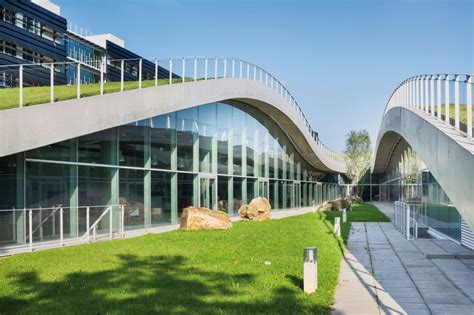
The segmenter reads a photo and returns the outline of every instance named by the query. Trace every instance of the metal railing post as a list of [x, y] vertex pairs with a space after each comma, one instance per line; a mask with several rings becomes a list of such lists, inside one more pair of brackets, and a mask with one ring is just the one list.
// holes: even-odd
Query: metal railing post
[[247, 61], [247, 74], [246, 79], [248, 80], [250, 77], [250, 72], [249, 74], [250, 70], [250, 65]]
[[253, 80], [256, 81], [257, 79], [257, 69], [255, 65], [254, 66], [254, 71]]
[[231, 70], [232, 78], [235, 78], [235, 58], [232, 58], [232, 66]]
[[87, 240], [89, 244], [90, 241], [90, 208], [88, 205], [86, 208], [86, 217], [87, 233]]
[[113, 219], [112, 208], [113, 210], [112, 206], [110, 206], [109, 211], [109, 230], [110, 238], [112, 241], [113, 237]]
[[53, 62], [50, 66], [50, 102], [53, 103], [54, 101], [54, 69], [54, 65]]
[[223, 73], [223, 78], [226, 78], [227, 74], [227, 59], [228, 58], [224, 57]]
[[30, 251], [33, 251], [33, 236], [32, 229], [33, 231], [32, 224], [33, 217], [32, 215], [32, 211], [33, 210], [29, 209], [29, 215], [28, 213], [29, 219], [29, 245]]
[[124, 210], [124, 206], [122, 203], [121, 208], [121, 235], [123, 239], [125, 237], [124, 226], [124, 214], [125, 208]]
[[42, 212], [42, 208], [40, 207], [38, 211], [39, 211], [39, 224], [40, 224], [39, 226], [40, 240], [43, 241], [43, 227]]
[[459, 78], [460, 76], [456, 74], [454, 77], [454, 90], [455, 110], [455, 128], [456, 130], [460, 130], [460, 99]]
[[437, 116], [438, 120], [441, 120], [442, 118], [442, 99], [441, 94], [442, 96], [441, 89], [441, 75], [438, 75], [437, 78]]
[[430, 76], [428, 75], [426, 76], [425, 77], [425, 112], [428, 113], [429, 113], [430, 104], [429, 95], [429, 84]]
[[186, 73], [185, 75], [186, 67], [185, 59], [183, 56], [182, 61], [182, 83], [186, 82], [185, 81], [185, 79]]
[[240, 65], [239, 66], [239, 78], [242, 79], [243, 75], [243, 65], [242, 60], [239, 60]]
[[205, 57], [205, 69], [204, 76], [204, 80], [207, 80], [208, 74], [208, 57]]
[[158, 69], [159, 69], [158, 66], [158, 59], [155, 59], [155, 71], [154, 69], [155, 75], [155, 86], [158, 86], [158, 72], [159, 74]]
[[219, 58], [215, 57], [214, 64], [214, 79], [217, 79], [218, 77], [218, 59]]
[[124, 64], [125, 62], [122, 58], [121, 62], [121, 66], [120, 83], [120, 91], [123, 92], [124, 90], [124, 72], [125, 68], [124, 70], [125, 65]]
[[104, 93], [104, 61], [101, 62], [100, 73], [100, 95], [103, 95]]
[[430, 75], [430, 97], [431, 113], [430, 113], [433, 118], [435, 114], [435, 87], [434, 83], [435, 77], [433, 74], [431, 77]]
[[472, 76], [468, 75], [465, 82], [466, 84], [466, 98], [467, 126], [467, 130], [468, 136], [472, 138], [473, 137], [472, 126], [473, 128], [472, 115], [472, 105], [473, 101], [472, 94]]
[[172, 78], [173, 64], [173, 60], [171, 57], [169, 60], [169, 84], [172, 84]]
[[445, 75], [444, 79], [445, 81], [445, 122], [450, 125], [450, 97], [449, 92], [450, 94], [449, 79], [449, 75]]
[[197, 65], [198, 61], [196, 56], [194, 59], [194, 80], [196, 83], [197, 79]]
[[138, 73], [139, 79], [139, 83], [138, 88], [141, 89], [142, 87], [142, 69], [143, 59], [139, 59], [139, 75]]
[[81, 75], [80, 77], [81, 71], [81, 65], [82, 64], [78, 63], [77, 68], [77, 79], [76, 77], [77, 83], [77, 99], [79, 99], [81, 95]]
[[407, 240], [410, 240], [410, 207], [411, 206], [407, 205], [406, 212], [406, 234]]
[[63, 239], [64, 241], [63, 230], [63, 209], [61, 206], [60, 211], [60, 242], [61, 246], [64, 246], [64, 243]]
[[19, 68], [19, 107], [22, 108], [23, 106], [23, 69], [24, 71], [23, 66], [24, 65], [20, 65]]

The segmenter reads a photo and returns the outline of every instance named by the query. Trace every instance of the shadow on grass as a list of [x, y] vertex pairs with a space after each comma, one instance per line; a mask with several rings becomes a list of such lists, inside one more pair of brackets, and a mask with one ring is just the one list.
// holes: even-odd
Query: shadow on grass
[[[10, 274], [8, 278], [15, 288], [11, 295], [0, 297], [0, 309], [2, 313], [84, 313], [88, 314], [115, 313], [204, 313], [208, 314], [237, 313], [329, 313], [328, 308], [310, 303], [304, 303], [299, 295], [299, 291], [283, 286], [275, 288], [265, 300], [239, 299], [248, 290], [255, 284], [256, 275], [248, 273], [237, 274], [207, 271], [195, 267], [182, 256], [153, 256], [117, 255], [117, 266], [111, 269], [90, 272], [82, 271], [70, 273], [57, 280], [43, 280], [35, 270]], [[287, 275], [287, 279], [302, 289], [302, 280], [295, 276]]]

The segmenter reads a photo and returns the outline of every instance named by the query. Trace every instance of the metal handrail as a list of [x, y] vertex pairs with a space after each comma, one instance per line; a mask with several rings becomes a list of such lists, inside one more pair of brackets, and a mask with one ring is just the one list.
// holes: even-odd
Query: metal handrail
[[[104, 94], [104, 83], [106, 83], [105, 75], [107, 71], [106, 65], [109, 65], [120, 70], [120, 92], [124, 91], [125, 62], [136, 62], [138, 69], [133, 70], [137, 72], [131, 74], [138, 79], [138, 89], [142, 88], [143, 72], [143, 63], [148, 61], [148, 67], [154, 64], [155, 69], [154, 78], [149, 80], [155, 80], [155, 85], [158, 85], [158, 72], [160, 68], [169, 71], [169, 78], [162, 78], [169, 80], [169, 84], [184, 83], [188, 80], [202, 80], [234, 78], [256, 81], [270, 88], [284, 98], [299, 119], [306, 128], [318, 147], [324, 155], [330, 159], [341, 163], [345, 163], [345, 158], [343, 154], [333, 151], [323, 144], [315, 134], [314, 130], [309, 123], [297, 101], [284, 84], [269, 72], [258, 66], [248, 61], [242, 59], [230, 57], [206, 57], [154, 58], [111, 59], [103, 58], [99, 68], [94, 67], [100, 74], [100, 95]], [[19, 108], [23, 107], [23, 93], [24, 95], [23, 76], [24, 68], [39, 66], [50, 70], [50, 89], [51, 93], [50, 100], [51, 103], [55, 102], [54, 91], [55, 70], [57, 66], [64, 65], [77, 65], [76, 74], [77, 98], [81, 98], [81, 73], [81, 66], [88, 66], [89, 62], [97, 63], [97, 60], [83, 60], [79, 61], [69, 61], [50, 63], [30, 63], [10, 65], [0, 65], [0, 70], [18, 68]], [[205, 71], [204, 76], [198, 76], [197, 64], [204, 61]], [[194, 66], [192, 72], [186, 77], [186, 62]], [[182, 72], [180, 77], [176, 74], [181, 70], [172, 67], [178, 62], [182, 62], [181, 67]], [[115, 65], [110, 65], [110, 63], [115, 63]], [[221, 77], [218, 73], [222, 73]]]
[[[384, 110], [384, 114], [393, 107], [401, 107], [406, 108], [419, 114], [423, 113], [443, 122], [472, 141], [473, 140], [473, 99], [472, 95], [473, 83], [473, 74], [424, 74], [410, 77], [399, 84], [389, 98]], [[462, 124], [460, 114], [461, 98], [465, 96], [466, 116], [466, 123]], [[451, 115], [451, 106], [454, 102], [454, 120]], [[465, 89], [465, 94], [461, 95], [461, 84]], [[454, 84], [454, 88], [452, 90], [450, 82]], [[464, 124], [466, 131], [463, 130]]]

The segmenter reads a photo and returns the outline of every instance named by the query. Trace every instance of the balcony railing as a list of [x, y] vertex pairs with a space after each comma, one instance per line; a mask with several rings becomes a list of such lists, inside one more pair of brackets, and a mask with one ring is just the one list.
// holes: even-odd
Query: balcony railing
[[404, 107], [419, 113], [424, 113], [444, 122], [455, 129], [471, 140], [473, 140], [473, 112], [472, 108], [473, 100], [472, 92], [473, 84], [473, 75], [469, 74], [432, 74], [428, 75], [420, 75], [409, 78], [401, 83], [393, 92], [385, 108], [385, 112], [394, 107]]
[[313, 130], [295, 98], [282, 83], [271, 74], [256, 65], [242, 59], [222, 57], [191, 57], [193, 58], [139, 59], [131, 59], [103, 60], [98, 67], [99, 71], [86, 70], [80, 66], [85, 62], [64, 62], [49, 64], [28, 64], [0, 66], [0, 91], [0, 109], [21, 107], [37, 104], [53, 103], [58, 101], [124, 91], [168, 84], [174, 84], [215, 79], [238, 79], [255, 81], [271, 89], [285, 100], [290, 110], [294, 111], [300, 121], [299, 125], [304, 127], [309, 133], [325, 156], [340, 163], [344, 163], [345, 159], [344, 155], [331, 150], [319, 140], [317, 133]]

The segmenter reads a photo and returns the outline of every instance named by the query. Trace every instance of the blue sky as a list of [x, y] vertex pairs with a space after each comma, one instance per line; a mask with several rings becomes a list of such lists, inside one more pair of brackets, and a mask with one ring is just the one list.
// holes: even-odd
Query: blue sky
[[370, 0], [313, 1], [293, 0], [115, 0], [53, 0], [62, 7], [62, 15], [70, 21], [96, 34], [111, 32], [125, 40], [127, 48], [145, 57], [194, 56], [234, 56], [254, 62], [275, 75], [292, 91], [314, 129], [318, 131], [322, 140], [335, 150], [344, 150], [344, 135], [350, 130], [367, 128], [375, 142], [384, 106], [390, 94], [399, 82], [414, 74], [433, 73], [474, 73], [474, 0], [406, 0], [402, 1]]

